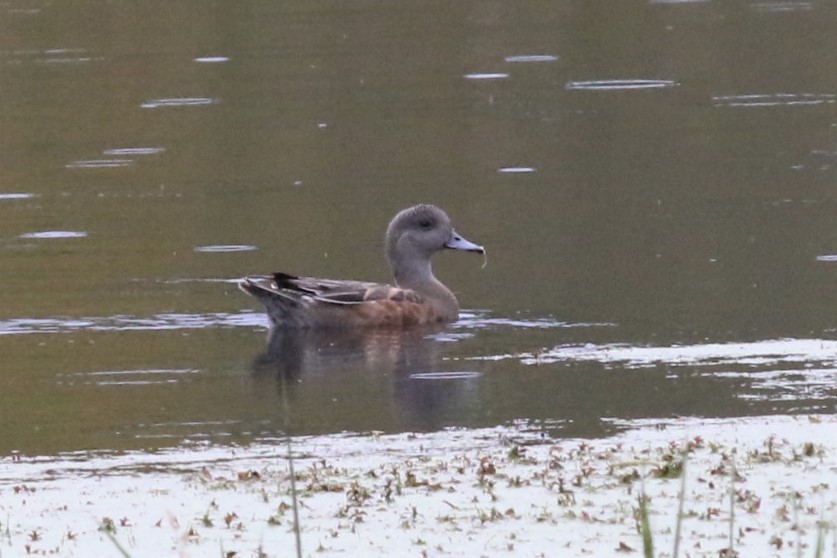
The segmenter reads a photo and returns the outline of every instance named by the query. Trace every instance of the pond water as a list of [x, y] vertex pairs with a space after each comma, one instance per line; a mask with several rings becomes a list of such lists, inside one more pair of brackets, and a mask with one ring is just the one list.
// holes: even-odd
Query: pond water
[[[465, 0], [455, 2], [358, 0], [121, 2], [9, 0], [0, 8], [0, 455], [174, 447], [204, 442], [241, 443], [289, 433], [396, 432], [519, 424], [557, 436], [601, 436], [634, 421], [683, 415], [725, 417], [766, 414], [834, 413], [837, 400], [837, 74], [837, 7], [825, 2], [729, 2], [666, 0], [615, 2]], [[441, 254], [434, 267], [465, 307], [461, 321], [441, 330], [291, 335], [266, 348], [266, 320], [257, 303], [236, 289], [237, 277], [277, 271], [328, 277], [388, 281], [382, 234], [395, 212], [420, 201], [445, 207], [461, 234], [488, 249], [488, 265], [467, 254]]]

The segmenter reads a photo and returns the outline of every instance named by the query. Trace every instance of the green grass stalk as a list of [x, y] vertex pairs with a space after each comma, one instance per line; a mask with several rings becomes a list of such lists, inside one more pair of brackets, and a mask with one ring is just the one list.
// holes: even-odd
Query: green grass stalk
[[281, 387], [284, 413], [284, 427], [286, 439], [287, 455], [290, 478], [293, 515], [293, 529], [295, 538], [296, 554], [297, 558], [302, 558], [302, 548], [299, 517], [298, 493], [297, 491], [290, 428], [291, 419], [290, 414], [290, 407], [288, 402], [286, 384], [286, 379], [284, 374], [280, 374]]
[[638, 506], [640, 518], [640, 530], [643, 546], [643, 552], [644, 558], [653, 558], [654, 554], [653, 549], [653, 536], [651, 531], [647, 499], [644, 488], [644, 481], [643, 486], [638, 498]]
[[797, 558], [802, 558], [802, 553], [801, 530], [799, 522], [799, 512], [801, 505], [801, 495], [797, 494], [794, 497], [794, 522], [796, 534], [796, 554]]
[[678, 507], [676, 520], [672, 554], [673, 558], [678, 558], [681, 539], [682, 525], [686, 487], [686, 471], [688, 452], [684, 449], [681, 460], [681, 477], [680, 488], [678, 496]]
[[737, 471], [736, 465], [734, 459], [733, 460], [731, 470], [730, 479], [729, 502], [729, 536], [728, 547], [730, 556], [735, 556], [734, 546], [735, 520], [735, 507], [734, 507], [736, 491], [735, 486]]
[[101, 530], [117, 549], [121, 555], [125, 558], [131, 558], [131, 555], [127, 551], [116, 538], [114, 534], [109, 530], [105, 529]]
[[817, 535], [816, 539], [815, 546], [814, 558], [823, 558], [824, 550], [824, 543], [826, 527], [824, 521], [819, 521], [817, 527]]

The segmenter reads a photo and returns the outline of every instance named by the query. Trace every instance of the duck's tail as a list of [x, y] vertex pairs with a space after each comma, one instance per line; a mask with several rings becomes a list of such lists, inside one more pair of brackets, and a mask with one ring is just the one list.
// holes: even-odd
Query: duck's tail
[[298, 298], [283, 290], [283, 286], [277, 282], [273, 276], [249, 276], [240, 280], [238, 285], [241, 290], [257, 299], [265, 306], [273, 326], [282, 325], [288, 326], [290, 321], [294, 321], [294, 316], [298, 313], [297, 309], [300, 305]]

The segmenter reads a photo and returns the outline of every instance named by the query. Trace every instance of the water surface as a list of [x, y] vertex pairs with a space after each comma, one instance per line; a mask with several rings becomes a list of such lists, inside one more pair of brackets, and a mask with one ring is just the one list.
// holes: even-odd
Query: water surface
[[[358, 1], [121, 3], [14, 0], [0, 6], [0, 413], [0, 453], [148, 449], [204, 442], [239, 443], [277, 436], [375, 430], [393, 432], [518, 424], [558, 437], [610, 434], [626, 421], [684, 415], [712, 417], [835, 412], [835, 208], [837, 10], [825, 2], [729, 3], [669, 1], [597, 3], [523, 1], [403, 2]], [[465, 255], [440, 254], [434, 268], [467, 308], [461, 321], [444, 330], [286, 336], [267, 347], [264, 315], [234, 284], [241, 275], [276, 271], [387, 281], [382, 236], [395, 212], [420, 201], [444, 206], [463, 235], [489, 248], [489, 265]]]

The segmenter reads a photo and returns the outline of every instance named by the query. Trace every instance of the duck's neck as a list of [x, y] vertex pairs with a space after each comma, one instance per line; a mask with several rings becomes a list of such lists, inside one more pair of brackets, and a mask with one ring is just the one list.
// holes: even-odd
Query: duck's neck
[[459, 308], [458, 301], [453, 293], [433, 275], [432, 269], [429, 259], [413, 259], [408, 262], [403, 260], [391, 259], [393, 277], [397, 286], [401, 288], [411, 289], [434, 302], [448, 314], [452, 315], [454, 320]]

